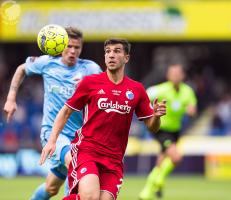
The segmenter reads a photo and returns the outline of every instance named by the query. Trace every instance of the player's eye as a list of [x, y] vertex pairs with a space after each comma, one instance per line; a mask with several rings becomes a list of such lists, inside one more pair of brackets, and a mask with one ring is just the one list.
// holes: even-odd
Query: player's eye
[[110, 52], [109, 48], [108, 50], [107, 48], [105, 51], [105, 54], [109, 54]]
[[117, 48], [119, 49], [115, 49], [114, 51], [115, 53], [119, 53], [123, 50], [121, 49]]

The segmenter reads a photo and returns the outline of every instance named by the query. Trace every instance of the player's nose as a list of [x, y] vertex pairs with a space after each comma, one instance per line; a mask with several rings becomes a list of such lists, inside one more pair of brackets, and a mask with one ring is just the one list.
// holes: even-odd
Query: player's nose
[[114, 53], [110, 53], [109, 56], [110, 60], [111, 59], [115, 58]]

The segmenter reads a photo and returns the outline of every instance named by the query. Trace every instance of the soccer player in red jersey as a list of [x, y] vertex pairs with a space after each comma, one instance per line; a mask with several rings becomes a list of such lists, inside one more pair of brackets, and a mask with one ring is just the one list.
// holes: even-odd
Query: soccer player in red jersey
[[105, 41], [104, 47], [105, 53], [105, 61], [107, 68], [106, 72], [96, 75], [92, 75], [84, 78], [79, 84], [74, 94], [66, 103], [57, 115], [52, 132], [47, 144], [43, 149], [40, 160], [40, 164], [43, 164], [47, 156], [50, 157], [55, 151], [55, 143], [60, 132], [73, 111], [77, 111], [84, 110], [84, 125], [76, 132], [76, 136], [72, 143], [71, 151], [73, 158], [69, 168], [68, 174], [70, 191], [70, 196], [63, 198], [66, 200], [76, 199], [87, 200], [114, 200], [116, 199], [123, 180], [123, 159], [128, 140], [128, 136], [133, 114], [134, 111], [138, 118], [144, 122], [151, 132], [157, 132], [160, 125], [160, 117], [166, 114], [166, 109], [165, 102], [159, 102], [155, 99], [153, 107], [151, 104], [144, 88], [141, 83], [135, 81], [127, 77], [124, 72], [125, 66], [129, 59], [130, 45], [126, 40], [120, 39], [110, 39]]

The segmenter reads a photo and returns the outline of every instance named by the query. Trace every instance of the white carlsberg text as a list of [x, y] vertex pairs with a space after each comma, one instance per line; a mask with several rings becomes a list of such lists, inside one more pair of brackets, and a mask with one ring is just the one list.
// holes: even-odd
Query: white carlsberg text
[[108, 113], [111, 112], [116, 112], [122, 114], [130, 113], [131, 108], [128, 104], [128, 101], [125, 102], [125, 105], [121, 104], [120, 105], [117, 101], [114, 103], [111, 101], [107, 102], [108, 98], [100, 98], [98, 101], [97, 106], [98, 104], [99, 109], [104, 110], [106, 110], [104, 111]]

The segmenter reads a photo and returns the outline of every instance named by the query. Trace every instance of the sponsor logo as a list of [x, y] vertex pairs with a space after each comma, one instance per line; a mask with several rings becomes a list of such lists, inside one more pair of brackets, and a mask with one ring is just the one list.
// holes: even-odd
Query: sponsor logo
[[112, 90], [113, 95], [115, 95], [119, 96], [120, 95], [122, 91], [116, 90]]
[[134, 99], [134, 95], [132, 91], [127, 91], [126, 93], [126, 97], [130, 100]]
[[0, 13], [2, 20], [2, 22], [8, 25], [14, 25], [18, 23], [21, 12], [21, 8], [19, 4], [18, 4], [14, 1], [8, 0], [10, 1], [5, 1], [1, 4], [0, 11], [1, 11]]
[[75, 87], [68, 87], [53, 85], [49, 85], [48, 88], [48, 92], [52, 93], [61, 94], [66, 96], [70, 96], [73, 95], [74, 91], [75, 91]]
[[177, 101], [173, 101], [175, 102], [171, 102], [173, 103], [171, 104], [172, 110], [177, 111], [181, 108], [181, 102]]
[[104, 90], [102, 89], [100, 90], [99, 90], [97, 94], [105, 94]]
[[87, 170], [87, 168], [85, 167], [81, 169], [80, 172], [82, 174], [86, 172]]
[[131, 109], [131, 106], [128, 105], [128, 101], [125, 101], [125, 104], [119, 104], [118, 101], [114, 102], [111, 101], [107, 102], [108, 98], [101, 98], [99, 99], [97, 104], [99, 109], [104, 110], [108, 113], [112, 112], [116, 112], [122, 114], [130, 113]]

